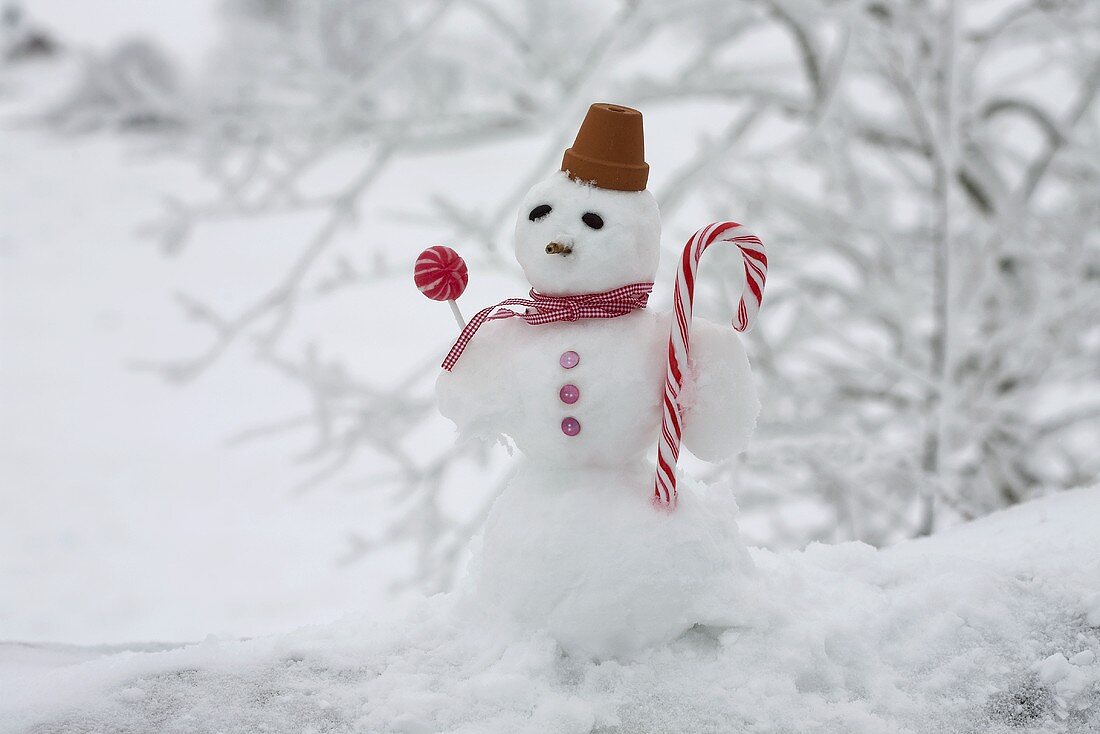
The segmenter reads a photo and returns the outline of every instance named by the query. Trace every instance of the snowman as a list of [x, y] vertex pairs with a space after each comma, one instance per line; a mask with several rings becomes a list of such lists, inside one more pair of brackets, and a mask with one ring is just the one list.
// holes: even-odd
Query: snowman
[[[595, 104], [590, 109], [559, 170], [531, 188], [522, 202], [515, 229], [515, 255], [532, 289], [530, 299], [510, 299], [473, 317], [452, 349], [436, 384], [439, 411], [456, 424], [461, 436], [491, 439], [508, 438], [522, 455], [519, 468], [492, 508], [459, 593], [461, 611], [516, 628], [549, 632], [568, 654], [597, 658], [625, 658], [675, 638], [694, 626], [725, 628], [738, 623], [737, 609], [753, 566], [736, 528], [733, 497], [681, 479], [675, 506], [654, 501], [654, 448], [670, 420], [663, 416], [673, 315], [645, 308], [658, 266], [661, 230], [657, 203], [646, 187], [649, 168], [644, 160], [641, 113], [621, 105]], [[691, 326], [691, 356], [684, 361], [675, 420], [684, 445], [700, 460], [719, 463], [743, 451], [753, 430], [759, 406], [743, 344], [732, 328], [695, 319]]]

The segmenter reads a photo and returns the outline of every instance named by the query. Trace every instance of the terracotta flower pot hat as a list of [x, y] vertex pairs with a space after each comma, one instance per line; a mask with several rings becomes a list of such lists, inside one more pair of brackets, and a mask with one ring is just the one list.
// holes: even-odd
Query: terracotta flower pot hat
[[638, 110], [614, 104], [598, 103], [591, 106], [580, 128], [573, 145], [565, 152], [561, 168], [574, 180], [590, 183], [599, 188], [622, 191], [643, 191], [647, 186], [649, 167], [644, 158], [644, 145], [642, 115]]

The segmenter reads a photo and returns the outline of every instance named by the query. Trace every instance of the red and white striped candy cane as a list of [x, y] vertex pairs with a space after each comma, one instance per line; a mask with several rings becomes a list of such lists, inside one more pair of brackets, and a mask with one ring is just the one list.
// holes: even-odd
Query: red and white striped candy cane
[[669, 339], [662, 426], [658, 450], [654, 502], [668, 509], [674, 508], [676, 503], [676, 471], [682, 435], [682, 417], [679, 404], [679, 397], [688, 363], [690, 327], [696, 276], [700, 259], [704, 251], [715, 242], [728, 242], [737, 245], [742, 255], [746, 283], [732, 325], [738, 331], [748, 331], [753, 326], [761, 304], [767, 269], [767, 259], [762, 241], [733, 221], [709, 224], [695, 233], [686, 244], [678, 266], [673, 305], [673, 320]]

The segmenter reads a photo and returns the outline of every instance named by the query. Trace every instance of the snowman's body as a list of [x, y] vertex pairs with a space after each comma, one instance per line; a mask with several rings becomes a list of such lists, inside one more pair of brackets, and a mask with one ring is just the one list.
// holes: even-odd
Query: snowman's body
[[[519, 318], [489, 320], [469, 343], [453, 370], [442, 374], [437, 384], [438, 407], [466, 435], [507, 435], [524, 455], [524, 463], [491, 511], [464, 590], [467, 607], [529, 627], [549, 630], [568, 652], [599, 657], [626, 655], [676, 636], [695, 624], [736, 624], [735, 601], [751, 562], [737, 535], [732, 497], [707, 495], [683, 484], [676, 512], [660, 511], [651, 504], [654, 476], [653, 454], [661, 424], [670, 316], [642, 308], [621, 317], [532, 325]], [[659, 251], [660, 224], [655, 201], [647, 191], [609, 191], [578, 183], [561, 173], [534, 187], [527, 195], [516, 229], [516, 254], [531, 284], [542, 294], [560, 296], [599, 292], [654, 279]], [[759, 408], [744, 348], [734, 330], [698, 320], [692, 326], [692, 355], [682, 395], [684, 445], [702, 460], [721, 461], [744, 450]], [[548, 254], [547, 243], [568, 245], [569, 254]], [[600, 228], [586, 225], [597, 212]]]
[[[468, 434], [489, 437], [506, 434], [532, 464], [548, 469], [625, 467], [640, 460], [655, 447], [660, 429], [670, 315], [645, 309], [614, 319], [597, 319], [532, 326], [517, 318], [488, 322], [469, 345], [452, 373], [442, 376], [437, 388], [440, 411]], [[740, 341], [734, 331], [699, 320], [693, 330], [693, 359], [684, 391], [684, 438], [686, 446], [704, 460], [719, 461], [742, 451], [752, 430], [758, 408], [748, 363]]]
[[621, 466], [638, 457], [639, 449], [655, 443], [659, 423], [663, 366], [660, 356], [661, 329], [653, 313], [637, 311], [613, 320], [561, 322], [534, 327], [518, 319], [489, 322], [467, 349], [453, 375], [455, 389], [440, 388], [440, 407], [444, 414], [476, 429], [507, 435], [531, 462], [549, 467], [582, 467]]

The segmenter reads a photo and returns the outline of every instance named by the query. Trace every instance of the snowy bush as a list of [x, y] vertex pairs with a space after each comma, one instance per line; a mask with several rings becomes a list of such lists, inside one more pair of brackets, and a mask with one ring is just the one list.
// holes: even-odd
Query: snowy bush
[[[174, 202], [157, 228], [170, 252], [189, 244], [196, 227], [229, 219], [269, 222], [294, 213], [313, 217], [297, 257], [263, 294], [233, 311], [188, 295], [183, 305], [212, 335], [209, 350], [163, 368], [172, 379], [192, 380], [239, 343], [255, 351], [259, 363], [296, 382], [313, 407], [247, 434], [313, 430], [314, 482], [325, 481], [360, 460], [371, 464], [369, 490], [401, 498], [388, 530], [370, 538], [352, 533], [352, 553], [413, 539], [418, 549], [417, 581], [432, 589], [449, 586], [462, 548], [498, 487], [500, 464], [478, 447], [427, 446], [417, 441], [437, 419], [429, 395], [435, 360], [446, 344], [426, 344], [404, 375], [382, 378], [335, 355], [355, 345], [286, 336], [319, 301], [354, 309], [346, 296], [368, 289], [402, 292], [414, 253], [438, 240], [459, 248], [479, 273], [501, 275], [522, 292], [508, 241], [516, 204], [530, 183], [552, 170], [589, 101], [608, 98], [646, 112], [655, 192], [665, 220], [666, 258], [699, 223], [732, 217], [749, 222], [770, 246], [772, 269], [761, 325], [748, 342], [765, 404], [762, 427], [747, 457], [722, 465], [707, 478], [735, 483], [750, 540], [788, 546], [820, 539], [886, 543], [1095, 479], [1100, 466], [1100, 212], [1100, 112], [1100, 6], [1092, 2], [841, 2], [789, 0], [515, 4], [489, 0], [381, 4], [336, 0], [235, 0], [225, 5], [225, 38], [208, 79], [194, 146], [218, 191], [207, 200]], [[439, 181], [420, 177], [396, 199], [386, 183], [423, 158], [499, 149], [493, 171], [449, 170]], [[721, 289], [716, 267], [701, 284], [699, 310], [727, 319], [739, 294]], [[455, 512], [442, 497], [446, 483], [462, 482], [470, 511]]]
[[8, 3], [0, 7], [0, 65], [38, 58], [51, 56], [57, 52], [58, 45], [51, 35], [28, 19], [21, 6], [15, 3]]
[[65, 132], [86, 132], [104, 129], [121, 130], [160, 130], [181, 125], [187, 117], [177, 70], [162, 50], [155, 44], [140, 38], [121, 43], [105, 55], [86, 53], [81, 77], [64, 98], [44, 114], [47, 123]]

